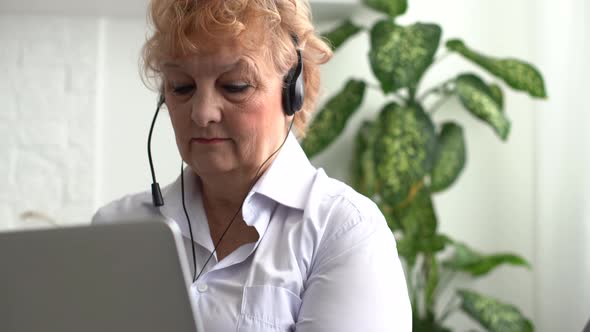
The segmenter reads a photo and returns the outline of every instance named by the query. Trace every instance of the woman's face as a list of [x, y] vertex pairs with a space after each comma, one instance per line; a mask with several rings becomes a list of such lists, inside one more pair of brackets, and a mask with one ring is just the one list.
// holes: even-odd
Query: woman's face
[[[163, 64], [162, 71], [164, 75], [165, 99], [175, 133], [177, 145], [182, 157], [197, 174], [202, 177], [223, 175], [232, 172], [246, 176], [252, 176], [260, 166], [278, 147], [286, 135], [286, 117], [282, 109], [282, 79], [270, 62], [263, 60], [262, 55], [247, 55], [237, 47], [223, 46], [211, 51], [174, 60]], [[254, 71], [251, 63], [255, 63], [258, 70]]]

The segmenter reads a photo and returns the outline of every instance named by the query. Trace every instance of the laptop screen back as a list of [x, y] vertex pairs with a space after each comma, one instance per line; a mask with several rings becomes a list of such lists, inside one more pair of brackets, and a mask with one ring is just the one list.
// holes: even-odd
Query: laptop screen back
[[186, 263], [179, 259], [178, 252], [184, 252], [178, 233], [162, 222], [148, 222], [120, 223], [7, 233], [0, 233], [0, 331], [44, 331], [48, 332], [85, 331], [140, 331], [144, 332], [179, 331], [196, 331], [192, 307], [188, 293], [188, 277]]

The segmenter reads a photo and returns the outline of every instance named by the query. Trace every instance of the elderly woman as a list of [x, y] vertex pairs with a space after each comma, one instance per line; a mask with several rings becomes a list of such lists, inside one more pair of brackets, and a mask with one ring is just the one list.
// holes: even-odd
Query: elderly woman
[[145, 75], [158, 81], [162, 93], [160, 104], [165, 103], [172, 122], [180, 155], [187, 165], [179, 179], [162, 190], [163, 206], [157, 196], [154, 203], [149, 192], [126, 196], [97, 211], [94, 222], [107, 222], [131, 216], [163, 217], [178, 224], [185, 238], [188, 258], [192, 265], [194, 276], [191, 296], [195, 297], [197, 321], [208, 331], [410, 331], [412, 318], [403, 271], [397, 254], [395, 241], [380, 211], [372, 201], [311, 165], [291, 130], [302, 136], [309, 116], [316, 103], [319, 87], [319, 65], [328, 61], [332, 55], [330, 49], [315, 33], [307, 0], [152, 0], [150, 10], [153, 32], [143, 49]]

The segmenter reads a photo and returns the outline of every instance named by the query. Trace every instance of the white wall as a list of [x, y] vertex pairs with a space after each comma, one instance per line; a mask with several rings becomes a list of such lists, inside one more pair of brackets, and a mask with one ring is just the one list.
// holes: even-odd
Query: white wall
[[[57, 17], [9, 15], [1, 14], [0, 20], [0, 99], [2, 103], [0, 115], [0, 177], [0, 230], [47, 225], [59, 220], [62, 224], [87, 220], [94, 207], [94, 173], [96, 58], [97, 18], [61, 18]], [[24, 217], [24, 212], [32, 216]]]
[[[535, 322], [538, 331], [579, 330], [590, 315], [590, 290], [584, 281], [590, 276], [590, 221], [590, 180], [585, 171], [589, 165], [590, 143], [587, 113], [583, 112], [583, 69], [587, 70], [588, 51], [580, 53], [587, 28], [582, 22], [589, 17], [583, 0], [572, 0], [560, 8], [560, 17], [550, 1], [492, 1], [449, 0], [442, 2], [413, 0], [403, 22], [428, 21], [442, 24], [445, 38], [459, 37], [475, 48], [489, 54], [522, 58], [535, 62], [546, 76], [550, 101], [533, 103], [526, 95], [507, 91], [506, 99], [507, 111], [512, 122], [512, 131], [508, 143], [502, 143], [489, 128], [467, 114], [453, 101], [436, 113], [436, 120], [454, 119], [465, 126], [469, 159], [464, 173], [450, 190], [437, 196], [435, 200], [441, 231], [486, 252], [512, 251], [520, 254], [534, 263], [533, 271], [502, 267], [489, 276], [476, 281], [458, 280], [456, 285], [471, 287], [515, 304]], [[4, 14], [0, 16], [0, 95], [5, 104], [0, 121], [0, 173], [6, 185], [0, 192], [0, 229], [30, 226], [19, 218], [19, 213], [30, 209], [44, 213], [60, 222], [87, 220], [95, 208], [125, 194], [148, 189], [151, 182], [146, 150], [146, 139], [157, 96], [144, 87], [139, 78], [138, 59], [141, 46], [145, 38], [145, 21], [142, 13], [133, 16], [75, 17]], [[367, 61], [357, 56], [368, 52], [367, 36], [359, 35], [344, 46], [323, 70], [324, 98], [336, 91], [349, 76], [372, 78]], [[313, 162], [337, 178], [346, 179], [346, 165], [355, 128], [361, 120], [375, 115], [384, 99], [377, 91], [369, 90], [361, 113], [357, 114], [341, 139]], [[157, 124], [153, 142], [153, 154], [159, 182], [163, 186], [177, 176], [180, 164], [167, 114], [162, 112]], [[436, 83], [461, 70], [475, 69], [454, 55], [427, 73], [425, 85]], [[460, 314], [451, 317], [449, 324], [459, 330], [477, 326]], [[365, 11], [357, 11], [354, 19], [360, 23], [368, 23], [373, 15]], [[334, 21], [320, 21], [321, 28], [333, 25]]]
[[[100, 58], [104, 58], [103, 85], [103, 132], [101, 152], [103, 156], [99, 162], [102, 172], [98, 190], [98, 201], [99, 205], [129, 193], [150, 189], [151, 179], [147, 155], [147, 136], [156, 106], [157, 94], [147, 89], [140, 80], [138, 62], [142, 44], [145, 40], [145, 23], [143, 19], [133, 18], [110, 18], [104, 20], [101, 26], [104, 43]], [[180, 158], [176, 148], [174, 137], [167, 112], [164, 108], [159, 115], [152, 140], [152, 152], [157, 179], [162, 187], [177, 177], [180, 170]]]
[[548, 102], [538, 104], [539, 113], [537, 119], [536, 144], [538, 152], [536, 182], [537, 217], [536, 226], [536, 284], [538, 293], [536, 298], [538, 322], [549, 331], [581, 331], [584, 325], [590, 318], [590, 174], [590, 110], [585, 99], [588, 93], [588, 78], [590, 74], [590, 50], [588, 44], [590, 26], [587, 22], [590, 17], [590, 7], [585, 0], [574, 0], [562, 2], [557, 7], [553, 1], [540, 0], [536, 12], [535, 26], [538, 32], [535, 42], [537, 60], [545, 70], [550, 96]]

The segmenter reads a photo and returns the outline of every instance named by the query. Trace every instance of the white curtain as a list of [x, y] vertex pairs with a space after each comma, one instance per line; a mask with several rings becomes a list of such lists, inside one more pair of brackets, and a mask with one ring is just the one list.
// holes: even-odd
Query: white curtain
[[535, 274], [535, 314], [538, 331], [581, 331], [590, 317], [590, 115], [587, 99], [590, 95], [590, 51], [588, 47], [590, 8], [586, 0], [569, 0], [563, 1], [541, 0], [535, 3], [536, 26], [535, 53], [538, 57], [536, 62], [545, 75], [549, 99], [538, 103], [536, 130], [537, 180], [536, 257], [534, 266]]

